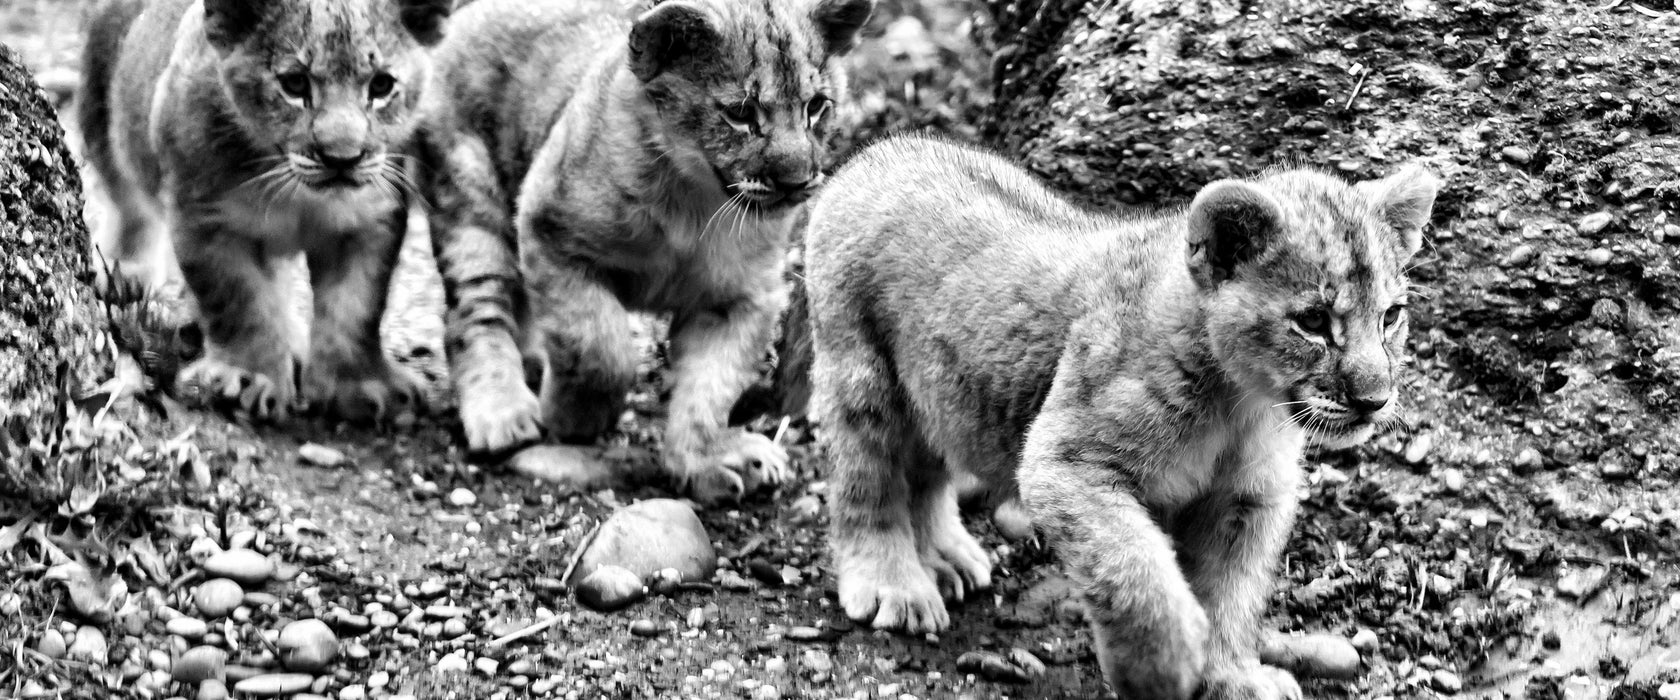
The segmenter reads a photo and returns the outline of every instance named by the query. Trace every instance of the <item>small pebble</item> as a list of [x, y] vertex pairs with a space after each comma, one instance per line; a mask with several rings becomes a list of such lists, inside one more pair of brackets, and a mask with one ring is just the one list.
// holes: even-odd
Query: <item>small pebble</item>
[[657, 624], [647, 619], [638, 619], [631, 623], [630, 627], [630, 631], [633, 635], [641, 637], [655, 637], [659, 635], [660, 630]]
[[780, 570], [768, 562], [762, 559], [753, 559], [747, 564], [748, 572], [756, 579], [767, 586], [778, 587], [785, 585], [785, 580]]
[[103, 631], [90, 625], [79, 628], [67, 651], [67, 657], [72, 660], [86, 662], [96, 668], [101, 668], [107, 663], [109, 650], [107, 641]]
[[495, 676], [499, 666], [499, 662], [494, 659], [486, 657], [478, 657], [473, 663], [474, 667], [482, 674], [486, 676]]
[[296, 694], [309, 688], [315, 679], [310, 675], [305, 673], [282, 673], [278, 674], [263, 674], [236, 682], [233, 689], [235, 693], [259, 697], [270, 697]]
[[1582, 235], [1595, 236], [1603, 232], [1615, 219], [1609, 211], [1600, 211], [1582, 217], [1577, 223], [1577, 228]]
[[1513, 145], [1501, 148], [1501, 154], [1504, 159], [1515, 164], [1522, 165], [1528, 164], [1532, 159], [1532, 153], [1525, 148]]
[[477, 496], [471, 491], [464, 488], [456, 488], [449, 493], [448, 500], [449, 504], [456, 507], [465, 507], [473, 505], [477, 503]]
[[429, 618], [442, 620], [447, 619], [460, 618], [465, 616], [471, 612], [468, 608], [450, 605], [432, 605], [425, 608], [425, 613]]
[[1354, 645], [1348, 640], [1336, 635], [1320, 634], [1300, 635], [1272, 635], [1265, 640], [1259, 653], [1262, 662], [1290, 671], [1299, 677], [1350, 680], [1358, 676], [1360, 657]]
[[1457, 469], [1446, 469], [1442, 471], [1440, 476], [1443, 488], [1450, 493], [1456, 493], [1460, 492], [1464, 489], [1466, 482], [1466, 478], [1463, 472]]
[[315, 673], [325, 670], [339, 652], [339, 640], [328, 625], [319, 619], [309, 619], [292, 622], [282, 629], [276, 643], [282, 663], [290, 670]]
[[204, 681], [200, 684], [196, 696], [196, 700], [226, 700], [228, 697], [228, 691], [224, 682], [214, 679]]
[[1380, 643], [1377, 633], [1370, 629], [1366, 628], [1361, 628], [1352, 636], [1351, 643], [1355, 649], [1363, 655], [1369, 655], [1376, 652]]
[[604, 566], [587, 576], [577, 586], [575, 594], [579, 603], [599, 612], [613, 612], [632, 605], [645, 597], [646, 591], [639, 577], [629, 570], [615, 566]]
[[971, 651], [961, 655], [956, 662], [956, 667], [959, 673], [976, 675], [995, 682], [1014, 683], [1026, 683], [1031, 679], [1024, 670], [1019, 668], [997, 653], [986, 651]]
[[172, 662], [172, 679], [179, 682], [190, 683], [224, 678], [227, 653], [220, 649], [207, 646], [199, 646], [188, 650]]
[[202, 567], [208, 576], [227, 578], [246, 585], [254, 585], [266, 582], [276, 572], [274, 563], [259, 553], [248, 549], [235, 549], [215, 554], [206, 559]]
[[165, 628], [167, 632], [194, 641], [201, 639], [208, 631], [208, 625], [204, 621], [190, 617], [178, 617], [167, 622]]
[[211, 620], [228, 615], [243, 602], [245, 594], [241, 586], [233, 580], [226, 578], [215, 578], [200, 584], [194, 592], [194, 604], [200, 615]]
[[823, 636], [821, 630], [815, 627], [807, 626], [796, 626], [789, 629], [785, 637], [791, 641], [802, 642], [818, 641]]
[[48, 629], [37, 642], [35, 650], [51, 659], [61, 659], [66, 655], [68, 647], [62, 633], [55, 629]]
[[1403, 457], [1408, 464], [1417, 465], [1423, 463], [1432, 448], [1433, 439], [1431, 433], [1420, 434], [1410, 442], [1406, 449]]
[[693, 629], [701, 629], [706, 623], [706, 617], [703, 609], [698, 607], [690, 609], [686, 617], [686, 621], [689, 627]]
[[1462, 683], [1459, 677], [1454, 673], [1445, 669], [1441, 669], [1434, 672], [1431, 676], [1431, 683], [1435, 689], [1445, 694], [1451, 695], [1459, 692], [1462, 687]]
[[348, 459], [343, 452], [337, 449], [311, 442], [300, 446], [298, 450], [298, 456], [301, 462], [313, 466], [327, 468], [335, 468], [343, 466], [347, 463]]
[[451, 653], [441, 658], [435, 666], [436, 671], [442, 673], [466, 673], [469, 669], [468, 661], [458, 653]]

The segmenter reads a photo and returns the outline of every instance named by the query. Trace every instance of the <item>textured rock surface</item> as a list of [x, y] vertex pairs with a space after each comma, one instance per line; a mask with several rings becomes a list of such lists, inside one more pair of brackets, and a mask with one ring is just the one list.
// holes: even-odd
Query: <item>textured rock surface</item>
[[81, 183], [49, 100], [10, 49], [0, 45], [0, 427], [0, 455], [5, 455], [8, 438], [16, 445], [51, 430], [62, 386], [80, 392], [92, 379], [107, 375], [110, 343], [102, 313], [90, 285], [90, 240], [81, 217]]

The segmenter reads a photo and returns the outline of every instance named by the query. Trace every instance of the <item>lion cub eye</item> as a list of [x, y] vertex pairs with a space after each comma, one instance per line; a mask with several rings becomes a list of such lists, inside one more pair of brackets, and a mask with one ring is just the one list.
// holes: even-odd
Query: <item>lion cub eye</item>
[[806, 105], [806, 111], [809, 125], [814, 126], [826, 115], [833, 105], [833, 100], [826, 96], [820, 94], [811, 98]]
[[758, 106], [756, 101], [748, 99], [736, 104], [719, 103], [718, 107], [728, 122], [737, 129], [751, 129], [756, 128], [758, 120]]
[[1322, 309], [1311, 309], [1295, 315], [1293, 319], [1298, 329], [1306, 334], [1327, 337], [1331, 326], [1328, 313]]
[[279, 87], [286, 96], [296, 99], [306, 99], [310, 96], [311, 82], [308, 74], [300, 71], [281, 74], [277, 76]]
[[1383, 318], [1383, 323], [1384, 327], [1391, 327], [1399, 321], [1406, 308], [1404, 304], [1396, 304], [1389, 307], [1385, 312]]
[[397, 83], [396, 78], [387, 73], [379, 73], [372, 78], [368, 84], [368, 93], [370, 98], [375, 100], [382, 99], [389, 97], [395, 89]]

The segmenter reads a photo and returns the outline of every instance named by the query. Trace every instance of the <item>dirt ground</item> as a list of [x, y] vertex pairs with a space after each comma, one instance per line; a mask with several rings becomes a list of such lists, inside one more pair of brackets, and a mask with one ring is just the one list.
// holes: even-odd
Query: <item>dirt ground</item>
[[[1195, 59], [1157, 91], [1091, 83], [1089, 91], [1123, 96], [1111, 112], [1069, 112], [1022, 97], [1016, 84], [995, 104], [986, 88], [995, 68], [978, 47], [1005, 43], [965, 4], [888, 3], [859, 59], [855, 144], [892, 130], [931, 128], [1005, 147], [1076, 196], [1104, 205], [1180, 201], [1201, 182], [1290, 160], [1320, 163], [1353, 176], [1375, 176], [1405, 157], [1423, 156], [1448, 177], [1429, 257], [1414, 274], [1431, 292], [1413, 322], [1410, 426], [1359, 451], [1311, 456], [1309, 488], [1270, 618], [1275, 628], [1371, 638], [1358, 680], [1309, 683], [1312, 697], [1673, 698], [1680, 664], [1680, 598], [1674, 558], [1680, 359], [1676, 276], [1680, 21], [1661, 3], [1463, 2], [1333, 3], [1300, 24], [1295, 40], [1314, 50], [1259, 59], [1244, 73], [1203, 72]], [[189, 589], [187, 549], [203, 535], [224, 544], [249, 532], [296, 570], [291, 581], [269, 584], [279, 600], [224, 630], [239, 660], [257, 664], [273, 647], [258, 630], [342, 608], [356, 614], [406, 598], [467, 608], [465, 635], [339, 630], [349, 650], [321, 693], [354, 698], [352, 687], [419, 697], [1097, 697], [1101, 690], [1085, 631], [1050, 552], [1003, 543], [980, 517], [970, 521], [997, 557], [997, 591], [954, 612], [953, 630], [933, 640], [857, 630], [837, 609], [823, 538], [824, 465], [811, 454], [807, 427], [795, 420], [782, 432], [800, 470], [795, 483], [701, 515], [728, 573], [716, 586], [653, 599], [609, 616], [582, 609], [556, 583], [575, 548], [614, 506], [661, 490], [567, 496], [462, 458], [447, 418], [378, 433], [307, 422], [263, 429], [175, 407], [166, 418], [136, 418], [137, 432], [173, 440], [183, 472], [208, 474], [207, 486], [113, 524], [71, 512], [28, 534], [29, 519], [0, 498], [0, 542], [24, 534], [0, 550], [0, 626], [0, 695], [22, 696], [28, 682], [66, 697], [166, 697], [185, 688], [145, 686], [148, 650], [180, 651], [145, 603], [106, 626], [111, 648], [103, 663], [51, 662], [9, 644], [14, 634], [33, 648], [47, 629], [80, 626], [47, 577], [54, 547], [102, 564], [142, 602]], [[0, 0], [0, 41], [18, 49], [51, 87], [74, 85], [80, 4], [72, 0]], [[439, 377], [441, 292], [422, 237], [407, 246], [385, 332], [398, 355]], [[957, 671], [963, 652], [1029, 650], [1048, 670], [1027, 684], [995, 682]], [[659, 430], [660, 369], [651, 360], [618, 443], [635, 459]], [[1106, 55], [1077, 19], [1052, 81]], [[303, 464], [297, 450], [310, 441], [343, 451], [352, 463], [330, 469]], [[492, 648], [490, 638], [556, 614], [562, 623], [523, 642]], [[758, 561], [799, 571], [798, 585], [767, 586], [750, 575]], [[1207, 118], [1248, 95], [1265, 97], [1243, 120]], [[438, 669], [451, 655], [498, 662], [463, 674]], [[1202, 117], [1163, 121], [1147, 108], [1163, 101]], [[761, 416], [754, 427], [778, 433], [779, 416]], [[788, 639], [799, 625], [819, 628], [815, 639]], [[631, 633], [644, 620], [656, 635]]]

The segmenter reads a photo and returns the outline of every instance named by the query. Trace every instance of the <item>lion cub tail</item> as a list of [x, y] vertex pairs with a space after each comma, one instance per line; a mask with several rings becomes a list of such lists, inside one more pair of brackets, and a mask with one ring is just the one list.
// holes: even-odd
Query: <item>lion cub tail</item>
[[120, 53], [120, 47], [132, 24], [145, 8], [145, 0], [102, 0], [89, 11], [87, 18], [88, 37], [82, 53], [82, 77], [76, 100], [77, 118], [81, 129], [86, 160], [108, 181], [114, 176], [115, 165], [111, 132], [111, 99], [112, 83]]

